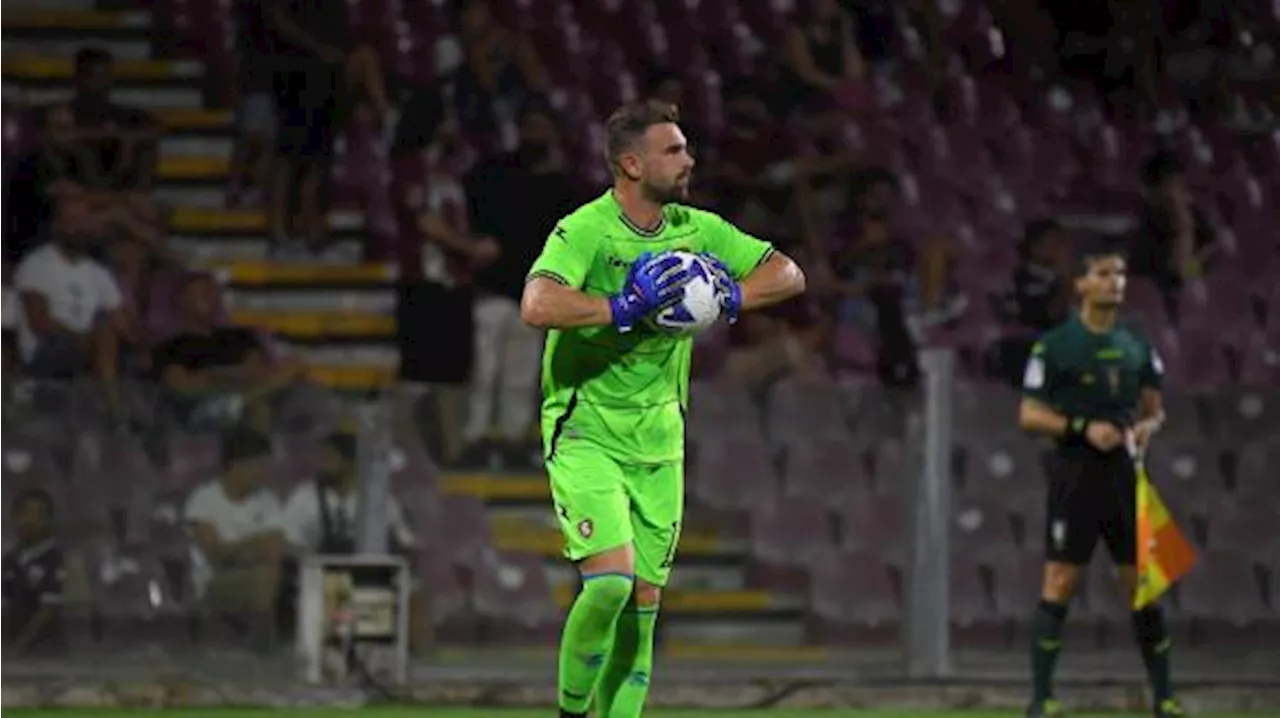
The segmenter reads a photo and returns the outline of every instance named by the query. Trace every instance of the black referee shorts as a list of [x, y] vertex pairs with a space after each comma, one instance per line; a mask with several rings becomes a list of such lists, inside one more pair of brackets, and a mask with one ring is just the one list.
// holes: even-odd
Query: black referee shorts
[[1059, 448], [1045, 455], [1046, 470], [1049, 480], [1045, 529], [1046, 560], [1084, 566], [1089, 562], [1098, 541], [1102, 540], [1116, 565], [1133, 565], [1136, 560], [1136, 472], [1130, 455], [1123, 449], [1104, 454], [1087, 447]]

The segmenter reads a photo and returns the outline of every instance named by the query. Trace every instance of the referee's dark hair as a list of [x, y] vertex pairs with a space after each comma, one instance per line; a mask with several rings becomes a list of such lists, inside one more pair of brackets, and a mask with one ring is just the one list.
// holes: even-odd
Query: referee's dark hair
[[1115, 241], [1102, 238], [1083, 239], [1077, 247], [1076, 258], [1074, 265], [1074, 278], [1079, 278], [1088, 274], [1094, 264], [1098, 261], [1105, 258], [1118, 258], [1127, 261], [1127, 255], [1123, 247]]
[[612, 114], [605, 123], [606, 135], [606, 158], [612, 173], [620, 174], [619, 157], [633, 148], [636, 142], [654, 125], [679, 122], [679, 112], [675, 106], [658, 100], [630, 103], [621, 107]]
[[54, 514], [54, 503], [51, 494], [43, 489], [34, 487], [29, 487], [20, 490], [16, 493], [10, 504], [10, 512], [15, 514], [21, 511], [25, 505], [31, 502], [37, 502], [43, 504], [50, 517]]

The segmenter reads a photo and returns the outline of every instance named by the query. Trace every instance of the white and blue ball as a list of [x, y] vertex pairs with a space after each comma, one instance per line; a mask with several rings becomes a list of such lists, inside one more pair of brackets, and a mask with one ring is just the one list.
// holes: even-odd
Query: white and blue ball
[[714, 324], [720, 318], [723, 299], [715, 281], [714, 269], [704, 258], [694, 253], [676, 250], [673, 255], [680, 259], [688, 278], [684, 288], [684, 297], [682, 301], [665, 308], [651, 315], [650, 320], [654, 326], [665, 332], [685, 334], [695, 334]]

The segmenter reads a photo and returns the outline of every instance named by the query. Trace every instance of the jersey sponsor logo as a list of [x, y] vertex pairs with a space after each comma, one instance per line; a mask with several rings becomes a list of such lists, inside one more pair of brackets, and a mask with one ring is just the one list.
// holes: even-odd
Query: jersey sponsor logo
[[1033, 356], [1028, 362], [1024, 373], [1023, 384], [1025, 389], [1039, 389], [1043, 387], [1045, 382], [1045, 371], [1043, 359], [1037, 356]]
[[589, 519], [584, 519], [578, 523], [577, 530], [584, 539], [588, 539], [593, 535], [594, 531], [593, 522]]
[[553, 231], [554, 235], [567, 244], [568, 242], [568, 237], [566, 232], [562, 226], [558, 226]]

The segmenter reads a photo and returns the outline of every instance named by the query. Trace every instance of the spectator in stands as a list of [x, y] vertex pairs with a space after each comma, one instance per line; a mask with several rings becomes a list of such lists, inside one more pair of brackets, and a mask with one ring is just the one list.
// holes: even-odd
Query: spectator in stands
[[295, 357], [271, 359], [260, 335], [254, 329], [226, 325], [220, 315], [219, 289], [211, 276], [193, 273], [186, 277], [178, 298], [182, 327], [180, 333], [159, 344], [154, 350], [152, 360], [153, 370], [174, 400], [180, 416], [187, 421], [241, 419], [241, 411], [247, 411], [250, 422], [263, 430], [269, 425], [271, 403], [305, 376], [305, 365]]
[[[357, 435], [349, 429], [341, 428], [326, 439], [322, 467], [317, 477], [296, 487], [285, 502], [281, 518], [281, 525], [289, 546], [298, 558], [316, 554], [350, 554], [356, 551], [356, 527], [358, 523]], [[417, 539], [396, 496], [389, 496], [387, 505], [388, 551], [397, 554], [411, 553], [416, 547]], [[412, 598], [410, 629], [411, 646], [416, 650], [423, 648], [430, 642], [431, 617], [422, 592], [414, 591]]]
[[795, 140], [777, 122], [755, 82], [742, 80], [726, 83], [723, 93], [725, 101], [725, 128], [719, 144], [719, 160], [708, 169], [709, 178], [717, 187], [720, 211], [745, 229], [761, 234], [771, 234], [771, 223], [779, 220], [791, 206], [793, 183], [800, 149]]
[[466, 386], [473, 364], [475, 333], [473, 305], [475, 273], [498, 259], [502, 249], [494, 239], [473, 234], [468, 220], [468, 202], [460, 178], [470, 167], [471, 153], [457, 120], [449, 114], [440, 93], [419, 92], [406, 106], [390, 151], [400, 179], [397, 213], [402, 235], [399, 247], [400, 285], [396, 317], [401, 381], [429, 388], [439, 421], [438, 456], [446, 463], [456, 462], [463, 452], [462, 426], [465, 420]]
[[[469, 447], [465, 459], [484, 465], [496, 458], [506, 465], [523, 466], [540, 451], [528, 441], [534, 416], [542, 335], [521, 321], [519, 304], [526, 274], [559, 219], [571, 212], [581, 200], [574, 182], [564, 170], [556, 119], [550, 107], [537, 101], [525, 105], [520, 121], [520, 144], [515, 152], [496, 157], [479, 165], [464, 179], [472, 231], [495, 239], [500, 249], [494, 261], [477, 272], [474, 311], [476, 343], [468, 417], [463, 436]], [[490, 436], [497, 439], [496, 445], [489, 445]]]
[[53, 534], [53, 499], [42, 489], [27, 489], [16, 492], [11, 505], [11, 518], [16, 528], [17, 544], [3, 555], [3, 620], [5, 649], [21, 656], [47, 656], [64, 652], [67, 648], [60, 620], [65, 574], [62, 552]]
[[109, 99], [113, 84], [113, 58], [109, 52], [99, 49], [83, 49], [75, 57], [76, 93], [70, 104], [77, 129], [83, 138], [94, 145], [107, 188], [126, 191], [148, 190], [152, 186], [158, 157], [158, 145], [161, 126], [156, 119], [144, 111], [115, 104]]
[[[793, 299], [764, 311], [742, 316], [729, 330], [730, 350], [724, 367], [725, 375], [752, 388], [761, 388], [771, 382], [792, 375], [812, 375], [824, 371], [822, 358], [826, 347], [830, 345], [831, 327], [830, 316], [812, 295]], [[804, 266], [809, 264], [803, 248], [787, 249], [787, 254]]]
[[285, 542], [280, 523], [281, 507], [276, 495], [262, 484], [271, 466], [271, 445], [266, 437], [245, 427], [237, 427], [223, 436], [223, 474], [195, 488], [186, 501], [184, 517], [194, 540], [192, 548], [192, 575], [195, 591], [211, 609], [229, 619], [241, 621], [246, 633], [263, 648], [268, 648], [274, 638], [276, 626], [275, 616]]
[[237, 32], [236, 37], [239, 56], [239, 74], [237, 90], [237, 137], [231, 160], [227, 202], [228, 206], [258, 205], [269, 184], [272, 166], [272, 147], [278, 128], [273, 82], [273, 70], [275, 49], [262, 0], [237, 0], [234, 5]]
[[1163, 150], [1148, 157], [1143, 164], [1142, 180], [1148, 191], [1138, 230], [1131, 241], [1129, 252], [1131, 271], [1138, 275], [1150, 277], [1164, 293], [1171, 310], [1176, 308], [1177, 297], [1185, 281], [1200, 277], [1207, 271], [1220, 247], [1214, 230], [1203, 211], [1196, 206], [1188, 188], [1184, 165], [1175, 154]]
[[19, 317], [20, 346], [26, 373], [33, 377], [69, 379], [92, 372], [101, 381], [112, 397], [116, 396], [121, 341], [136, 339], [137, 331], [123, 311], [120, 289], [106, 268], [87, 255], [100, 229], [91, 213], [87, 199], [80, 193], [71, 193], [59, 200], [50, 229], [51, 241], [30, 252], [18, 266], [14, 280], [24, 309]]
[[[365, 45], [352, 45], [342, 0], [259, 0], [265, 4], [264, 11], [277, 55], [272, 59], [279, 126], [276, 141], [276, 159], [269, 196], [268, 217], [271, 246], [275, 252], [290, 247], [295, 236], [301, 236], [314, 251], [322, 248], [327, 238], [327, 213], [322, 205], [321, 190], [332, 160], [337, 120], [350, 102], [369, 104], [377, 117], [389, 124], [392, 109], [387, 93], [383, 72], [375, 50]], [[295, 203], [301, 225], [293, 228], [291, 220]]]
[[453, 102], [458, 116], [468, 118], [469, 131], [497, 138], [506, 120], [513, 120], [517, 110], [529, 94], [544, 94], [551, 89], [548, 74], [534, 45], [528, 37], [504, 27], [494, 16], [487, 0], [461, 0], [457, 5], [456, 25], [459, 35], [442, 42], [456, 44], [465, 60], [452, 79]]
[[866, 106], [865, 66], [855, 38], [855, 29], [852, 17], [842, 9], [838, 0], [807, 0], [800, 3], [793, 22], [786, 32], [786, 61], [801, 96], [801, 104], [811, 112], [826, 113], [839, 109], [856, 110]]
[[988, 373], [1020, 385], [1031, 347], [1042, 333], [1065, 320], [1070, 310], [1072, 295], [1066, 237], [1062, 227], [1053, 219], [1038, 219], [1028, 224], [1023, 239], [1018, 248], [1018, 259], [1008, 293], [1003, 297], [1001, 314], [1015, 329], [999, 341], [988, 358]]

